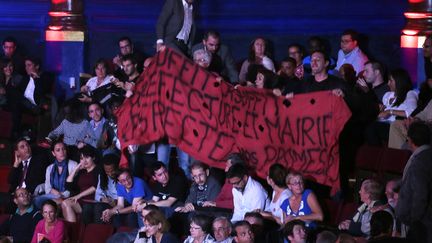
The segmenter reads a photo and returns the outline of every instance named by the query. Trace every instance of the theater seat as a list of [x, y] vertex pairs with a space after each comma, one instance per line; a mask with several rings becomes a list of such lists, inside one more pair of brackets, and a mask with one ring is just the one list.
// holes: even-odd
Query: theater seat
[[322, 208], [324, 215], [324, 223], [328, 224], [326, 225], [334, 226], [341, 222], [338, 222], [339, 215], [341, 212], [343, 204], [341, 202], [337, 202], [333, 200], [329, 199], [325, 199], [322, 204]]
[[108, 238], [113, 234], [114, 230], [113, 226], [112, 225], [98, 224], [88, 224], [85, 228], [82, 242], [85, 243], [105, 243]]
[[348, 219], [352, 219], [352, 218], [357, 211], [357, 210], [360, 205], [358, 203], [352, 202], [348, 202], [350, 203], [344, 203], [344, 205], [343, 205], [339, 215], [338, 218], [337, 222], [339, 223], [343, 221]]
[[404, 150], [391, 148], [384, 148], [383, 151], [381, 159], [380, 170], [383, 173], [385, 173], [402, 174], [406, 164], [411, 154], [412, 153], [408, 150]]
[[355, 160], [357, 169], [372, 171], [376, 171], [378, 170], [380, 161], [382, 154], [383, 151], [381, 147], [370, 146], [368, 145], [363, 145], [358, 149]]
[[80, 242], [80, 239], [83, 231], [83, 227], [80, 221], [75, 222], [75, 223], [64, 221], [66, 226], [68, 238], [70, 240], [67, 242], [72, 243], [76, 243]]

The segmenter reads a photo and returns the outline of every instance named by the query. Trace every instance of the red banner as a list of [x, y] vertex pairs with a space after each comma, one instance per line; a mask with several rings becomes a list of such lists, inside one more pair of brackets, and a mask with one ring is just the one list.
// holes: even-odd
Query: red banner
[[124, 102], [119, 111], [119, 137], [123, 148], [130, 144], [148, 144], [167, 137], [170, 144], [175, 144], [194, 158], [219, 168], [224, 168], [227, 156], [233, 152], [239, 152], [243, 154], [250, 166], [256, 170], [259, 176], [265, 177], [270, 165], [277, 162], [312, 177], [319, 183], [333, 187], [333, 193], [339, 188], [339, 163], [338, 136], [351, 113], [342, 98], [338, 97], [327, 91], [294, 96], [289, 100], [274, 96], [269, 90], [241, 87], [235, 89], [228, 83], [218, 81], [216, 76], [203, 69], [174, 51], [167, 49], [156, 55], [154, 61], [141, 76], [135, 88], [135, 94]]

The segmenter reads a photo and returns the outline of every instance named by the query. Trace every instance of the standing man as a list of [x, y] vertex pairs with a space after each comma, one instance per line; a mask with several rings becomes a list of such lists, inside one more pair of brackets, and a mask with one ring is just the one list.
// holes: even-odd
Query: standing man
[[194, 13], [195, 11], [194, 0], [166, 0], [158, 19], [156, 27], [157, 43], [157, 52], [164, 45], [174, 49], [182, 53], [187, 56], [189, 56], [193, 41], [195, 36], [196, 28], [194, 21]]
[[192, 48], [192, 53], [197, 50], [202, 49], [209, 51], [212, 55], [212, 59], [209, 68], [208, 66], [209, 71], [215, 72], [219, 74], [233, 84], [238, 83], [238, 72], [236, 68], [236, 64], [233, 58], [229, 49], [226, 45], [221, 44], [220, 38], [220, 34], [215, 31], [211, 30], [206, 32], [202, 41], [202, 43], [195, 44]]
[[429, 230], [432, 229], [432, 176], [432, 149], [430, 145], [431, 141], [431, 132], [429, 126], [422, 122], [413, 122], [408, 129], [408, 143], [412, 149], [413, 153], [407, 163], [404, 169], [402, 183], [395, 212], [398, 219], [409, 227], [407, 237], [410, 242], [432, 242], [432, 232]]
[[338, 53], [338, 58], [337, 63], [336, 70], [339, 70], [342, 65], [347, 63], [352, 65], [355, 70], [357, 75], [364, 69], [364, 65], [368, 60], [367, 56], [360, 50], [358, 43], [358, 33], [353, 30], [345, 30], [342, 34], [340, 46], [341, 48]]

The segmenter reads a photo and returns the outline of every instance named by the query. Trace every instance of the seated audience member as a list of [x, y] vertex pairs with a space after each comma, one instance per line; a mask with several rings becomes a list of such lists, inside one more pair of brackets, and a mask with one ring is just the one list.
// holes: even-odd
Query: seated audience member
[[360, 118], [365, 127], [376, 120], [382, 106], [382, 99], [385, 93], [389, 91], [385, 68], [380, 62], [374, 61], [368, 61], [365, 65], [363, 72], [359, 76], [356, 82], [355, 86], [354, 91], [361, 99], [361, 104], [360, 109], [361, 113]]
[[[105, 100], [111, 90], [101, 90], [108, 87], [115, 79], [112, 75], [108, 74], [108, 69], [109, 71], [108, 65], [105, 60], [99, 59], [96, 63], [94, 67], [94, 71], [96, 76], [89, 79], [86, 84], [81, 87], [81, 96], [77, 99], [84, 103], [98, 102], [104, 104], [109, 98]], [[95, 96], [93, 94], [96, 90], [103, 92], [103, 94]]]
[[25, 187], [29, 193], [32, 194], [34, 193], [36, 187], [41, 184], [45, 181], [44, 174], [46, 167], [44, 160], [41, 156], [33, 155], [32, 150], [28, 141], [24, 137], [19, 139], [18, 139], [15, 145], [13, 166], [9, 174], [8, 178], [8, 182], [10, 185], [10, 192], [14, 192], [16, 188]]
[[[134, 243], [145, 243], [149, 242], [154, 243], [176, 243], [180, 241], [173, 235], [169, 232], [170, 226], [169, 222], [168, 222], [163, 213], [159, 210], [152, 210], [144, 215], [145, 207], [143, 210], [143, 222], [144, 226], [141, 228], [136, 237]], [[154, 206], [153, 204], [148, 206]]]
[[96, 188], [95, 197], [95, 203], [87, 203], [83, 205], [83, 209], [82, 218], [84, 224], [97, 223], [101, 224], [104, 223], [102, 219], [102, 213], [107, 209], [115, 207], [117, 204], [117, 184], [116, 171], [118, 171], [119, 157], [113, 154], [108, 154], [103, 157], [102, 160], [103, 169], [98, 177], [98, 183]]
[[234, 204], [234, 210], [233, 215], [231, 221], [234, 222], [244, 219], [244, 215], [248, 212], [256, 210], [264, 210], [269, 203], [267, 193], [260, 183], [250, 177], [246, 168], [244, 164], [238, 163], [231, 166], [228, 171], [226, 176], [228, 181], [233, 187], [232, 191]]
[[333, 232], [325, 230], [317, 234], [317, 236], [316, 243], [336, 243], [337, 239], [337, 234], [336, 236]]
[[361, 91], [371, 94], [372, 99], [381, 104], [385, 93], [390, 91], [387, 80], [385, 76], [385, 70], [383, 64], [377, 61], [369, 61], [365, 63], [362, 77], [359, 77], [356, 82]]
[[300, 79], [298, 79], [295, 75], [296, 62], [294, 58], [289, 57], [285, 59], [281, 62], [281, 64], [280, 69], [277, 74], [279, 75], [277, 87], [276, 88], [280, 89], [282, 93], [282, 95], [285, 95], [289, 93], [299, 93], [301, 90], [301, 84]]
[[309, 188], [305, 190], [304, 185], [303, 177], [300, 173], [292, 172], [287, 175], [286, 180], [286, 184], [288, 185], [288, 189], [292, 192], [292, 195], [281, 204], [281, 208], [283, 211], [283, 222], [286, 223], [296, 219], [304, 221], [307, 228], [316, 228], [316, 221], [323, 221], [323, 214], [321, 208], [315, 195]]
[[123, 82], [126, 82], [128, 79], [128, 74], [127, 76], [126, 71], [124, 68], [123, 62], [122, 62], [126, 56], [131, 56], [135, 61], [137, 65], [138, 71], [140, 74], [143, 70], [142, 69], [143, 62], [144, 64], [145, 57], [142, 53], [136, 50], [135, 51], [134, 45], [132, 41], [129, 37], [125, 36], [121, 37], [118, 41], [119, 49], [120, 52], [112, 59], [113, 64], [115, 64], [114, 72], [114, 76], [118, 79]]
[[114, 221], [114, 225], [117, 227], [121, 226], [121, 219], [126, 218], [127, 222], [127, 226], [137, 228], [137, 225], [142, 226], [142, 220], [137, 217], [137, 213], [134, 211], [134, 207], [138, 205], [141, 200], [150, 200], [153, 196], [153, 194], [148, 186], [145, 181], [137, 177], [133, 177], [132, 172], [127, 169], [120, 169], [117, 175], [117, 205], [111, 209], [107, 209], [102, 213], [102, 217], [105, 222], [108, 222], [113, 216], [118, 215], [126, 215], [119, 218], [117, 217]]
[[140, 72], [138, 70], [138, 66], [137, 62], [133, 56], [131, 55], [127, 55], [123, 57], [122, 57], [121, 61], [122, 65], [122, 69], [125, 75], [125, 77], [123, 81], [116, 79], [113, 82], [116, 86], [123, 89], [126, 93], [125, 92], [125, 97], [128, 98], [132, 96], [133, 95], [135, 86], [137, 81], [140, 76]]
[[19, 133], [20, 124], [21, 122], [20, 117], [20, 110], [18, 106], [20, 101], [19, 99], [20, 95], [19, 90], [19, 86], [24, 78], [15, 72], [12, 60], [10, 59], [4, 59], [0, 61], [0, 108], [12, 112], [12, 134], [12, 138], [16, 137]]
[[228, 218], [221, 216], [222, 217], [218, 217], [213, 220], [213, 234], [215, 239], [217, 243], [231, 243], [233, 242], [233, 238], [231, 236], [232, 230], [232, 226], [230, 221]]
[[159, 211], [159, 207], [152, 205], [146, 205], [141, 212], [141, 216], [143, 221], [143, 225], [144, 226], [139, 229], [133, 230], [130, 232], [118, 232], [111, 236], [107, 241], [107, 243], [128, 242], [133, 242], [138, 238], [142, 243], [142, 241], [146, 243], [148, 242], [152, 243], [154, 242], [152, 238], [147, 238], [145, 230], [146, 230], [144, 219], [147, 214], [153, 211]]
[[229, 48], [225, 45], [221, 44], [220, 35], [218, 32], [212, 30], [205, 32], [202, 42], [197, 44], [192, 47], [192, 54], [195, 50], [202, 49], [206, 50], [210, 52], [212, 56], [210, 66], [208, 67], [209, 71], [214, 72], [224, 77], [228, 81], [234, 84], [238, 83], [238, 73], [235, 62], [230, 52]]
[[370, 221], [372, 214], [371, 209], [375, 206], [382, 204], [379, 200], [380, 200], [382, 191], [382, 186], [376, 181], [372, 179], [366, 179], [361, 185], [360, 192], [359, 190], [360, 199], [363, 203], [357, 210], [357, 212], [351, 220], [345, 220], [339, 224], [339, 230], [346, 230], [352, 235], [357, 236], [370, 237]]
[[177, 207], [174, 211], [186, 213], [196, 210], [196, 207], [203, 207], [204, 202], [213, 201], [217, 197], [221, 189], [219, 183], [211, 176], [209, 176], [209, 167], [205, 164], [201, 162], [197, 161], [192, 164], [190, 168], [191, 173], [193, 181], [193, 183], [190, 188], [188, 197], [186, 198], [185, 205], [181, 207]]
[[410, 77], [407, 71], [403, 69], [397, 69], [390, 72], [389, 82], [388, 83], [390, 91], [385, 93], [382, 101], [383, 103], [382, 110], [378, 115], [378, 120], [372, 124], [367, 128], [367, 142], [371, 145], [378, 145], [387, 144], [389, 139], [389, 134], [390, 124], [396, 120], [396, 118], [408, 118], [415, 109], [417, 105], [417, 93], [412, 89], [412, 85]]
[[425, 63], [424, 68], [426, 79], [420, 86], [419, 91], [419, 95], [416, 110], [413, 111], [412, 116], [414, 116], [425, 108], [427, 104], [431, 101], [432, 97], [432, 78], [431, 74], [432, 69], [431, 65], [432, 51], [432, 35], [428, 35], [425, 40], [423, 44], [423, 52]]
[[215, 239], [211, 236], [211, 225], [212, 223], [211, 218], [205, 215], [199, 214], [195, 214], [197, 215], [192, 216], [190, 224], [190, 234], [184, 241], [184, 243], [216, 243]]
[[14, 193], [14, 198], [13, 200], [17, 207], [16, 212], [11, 215], [0, 227], [0, 235], [4, 235], [12, 237], [13, 241], [19, 243], [30, 242], [32, 238], [34, 230], [38, 222], [42, 219], [42, 215], [40, 214], [38, 210], [33, 207], [31, 201], [31, 194], [24, 188], [17, 188]]
[[355, 85], [357, 80], [356, 73], [354, 69], [351, 64], [343, 64], [339, 70], [340, 78], [341, 76], [342, 80], [346, 82], [348, 86], [354, 88]]
[[283, 224], [283, 215], [284, 213], [281, 208], [281, 204], [286, 200], [292, 196], [292, 192], [288, 189], [285, 180], [287, 175], [287, 171], [285, 167], [280, 164], [276, 163], [270, 166], [267, 178], [267, 182], [273, 190], [272, 197], [271, 201], [265, 209], [265, 211], [258, 211], [261, 215], [267, 219], [274, 220], [279, 224]]
[[[205, 207], [217, 207], [221, 208], [232, 209], [234, 208], [233, 199], [232, 189], [232, 185], [226, 179], [226, 181], [222, 187], [220, 192], [218, 196], [216, 197], [215, 201], [208, 201], [203, 203], [204, 208]], [[245, 164], [244, 160], [241, 157], [239, 153], [233, 153], [228, 156], [226, 163], [225, 170], [224, 168], [225, 173], [228, 172], [229, 168], [233, 165], [238, 163]]]
[[206, 69], [210, 66], [212, 60], [212, 56], [210, 52], [204, 49], [198, 49], [193, 52], [193, 61], [200, 66]]
[[296, 219], [296, 220], [289, 221], [284, 227], [283, 230], [284, 240], [289, 240], [290, 243], [305, 243], [307, 240], [307, 235], [305, 225], [305, 223], [301, 220]]
[[430, 127], [423, 122], [413, 122], [408, 129], [408, 144], [413, 152], [406, 164], [403, 172], [402, 183], [395, 212], [397, 217], [400, 221], [408, 226], [407, 238], [412, 242], [432, 242], [432, 225], [431, 221], [432, 215], [431, 207], [432, 203], [432, 176], [432, 158], [431, 137], [431, 132]]
[[249, 222], [245, 221], [246, 220], [240, 220], [242, 221], [238, 221], [233, 225], [233, 229], [234, 241], [237, 243], [254, 243], [255, 241], [254, 242], [255, 237], [253, 231], [252, 232], [252, 227]]
[[65, 113], [65, 118], [60, 124], [60, 125], [48, 134], [47, 139], [49, 141], [57, 140], [63, 136], [63, 141], [67, 146], [68, 153], [70, 158], [75, 159], [79, 159], [78, 152], [78, 148], [82, 148], [84, 144], [89, 144], [96, 148], [96, 139], [92, 128], [89, 122], [84, 119], [79, 103], [75, 101], [71, 101], [71, 103], [67, 104], [64, 109], [66, 114]]
[[31, 111], [34, 114], [39, 114], [44, 110], [48, 110], [48, 95], [52, 89], [53, 81], [46, 73], [41, 71], [41, 61], [35, 58], [27, 57], [25, 60], [25, 67], [27, 75], [20, 84], [19, 88], [22, 96], [21, 107], [25, 110]]
[[337, 243], [356, 243], [358, 242], [354, 237], [349, 234], [345, 233], [340, 233], [336, 242]]
[[376, 211], [378, 212], [374, 212], [371, 218], [370, 223], [370, 238], [368, 242], [371, 243], [375, 243], [396, 242], [394, 243], [403, 242], [409, 242], [405, 239], [396, 237], [392, 237], [393, 227], [394, 223], [393, 221], [393, 217], [389, 212], [385, 211]]
[[[385, 188], [385, 193], [387, 200], [387, 204], [376, 206], [371, 209], [371, 212], [374, 213], [381, 210], [384, 210], [389, 209], [393, 216], [395, 214], [395, 210], [398, 200], [401, 183], [401, 179], [393, 179], [389, 181], [388, 181]], [[393, 230], [393, 236], [399, 236], [404, 238], [406, 237], [407, 227], [402, 223], [401, 223], [399, 219], [395, 218], [395, 224]]]
[[303, 46], [302, 46], [299, 44], [292, 44], [288, 46], [288, 56], [296, 60], [295, 76], [299, 79], [302, 80], [304, 77], [304, 68], [303, 64], [304, 50]]
[[432, 123], [432, 100], [429, 100], [427, 104], [423, 104], [426, 102], [420, 100], [425, 100], [428, 98], [423, 98], [431, 95], [430, 93], [432, 90], [432, 79], [430, 79], [421, 85], [419, 96], [419, 99], [417, 103], [417, 107], [410, 116], [407, 120], [397, 120], [390, 124], [389, 139], [388, 147], [393, 148], [400, 149], [406, 147], [407, 135], [408, 126], [414, 121], [423, 121], [431, 125]]
[[264, 219], [262, 215], [256, 212], [249, 212], [245, 214], [244, 219], [246, 221], [250, 223], [254, 236], [255, 241], [258, 242], [264, 242], [265, 240], [267, 227], [264, 224]]
[[239, 81], [242, 82], [250, 81], [252, 80], [247, 80], [246, 75], [248, 71], [249, 65], [254, 64], [262, 65], [267, 69], [271, 71], [275, 72], [275, 69], [273, 61], [269, 58], [269, 53], [267, 44], [264, 38], [258, 37], [251, 44], [249, 50], [249, 57], [242, 64], [239, 76]]
[[340, 49], [338, 53], [337, 65], [335, 69], [339, 70], [342, 65], [347, 63], [352, 65], [355, 70], [357, 75], [364, 69], [364, 65], [368, 60], [367, 56], [360, 50], [358, 40], [359, 42], [359, 34], [354, 30], [350, 29], [346, 30], [342, 33], [340, 44]]
[[39, 221], [35, 229], [31, 243], [43, 242], [43, 239], [47, 240], [52, 243], [62, 243], [66, 240], [67, 236], [66, 232], [65, 223], [60, 219], [58, 219], [58, 207], [55, 201], [49, 200], [44, 202], [42, 209], [43, 219]]
[[88, 109], [88, 115], [90, 119], [89, 123], [93, 131], [95, 140], [94, 142], [92, 141], [90, 145], [91, 145], [95, 144], [97, 149], [102, 150], [102, 154], [104, 152], [105, 148], [109, 147], [110, 143], [109, 145], [110, 140], [108, 137], [108, 123], [104, 116], [103, 117], [104, 111], [103, 107], [98, 102], [93, 102], [89, 104]]
[[50, 199], [54, 201], [58, 204], [61, 204], [62, 201], [70, 196], [70, 191], [66, 190], [66, 180], [70, 173], [75, 170], [78, 164], [74, 161], [67, 158], [66, 146], [61, 140], [57, 140], [51, 144], [51, 151], [54, 158], [54, 163], [48, 166], [46, 170], [45, 183], [45, 194], [36, 197], [34, 201], [35, 206], [40, 210], [42, 205], [45, 201]]
[[264, 68], [260, 68], [262, 69], [258, 69], [255, 81], [253, 86], [259, 89], [271, 89], [275, 87], [277, 82], [277, 75], [271, 71], [268, 70]]
[[187, 189], [185, 180], [178, 176], [170, 175], [164, 163], [160, 162], [152, 163], [151, 169], [152, 173], [152, 178], [156, 183], [152, 189], [153, 197], [149, 200], [143, 200], [137, 206], [135, 211], [141, 211], [142, 208], [148, 204], [152, 204], [162, 208], [165, 212], [167, 219], [173, 213], [175, 208], [182, 204], [185, 200]]
[[99, 170], [97, 167], [96, 154], [96, 150], [92, 147], [88, 145], [79, 150], [80, 162], [76, 168], [70, 172], [66, 180], [66, 190], [70, 190], [72, 196], [68, 198], [62, 202], [62, 210], [64, 219], [69, 222], [76, 222], [77, 218], [77, 214], [81, 214], [83, 204], [87, 201], [92, 202], [94, 198], [94, 194], [96, 190], [97, 182], [99, 174]]
[[11, 36], [9, 36], [2, 40], [2, 48], [3, 52], [1, 56], [1, 58], [7, 58], [11, 60], [18, 74], [24, 75], [25, 73], [24, 59], [17, 49], [18, 46], [15, 38]]

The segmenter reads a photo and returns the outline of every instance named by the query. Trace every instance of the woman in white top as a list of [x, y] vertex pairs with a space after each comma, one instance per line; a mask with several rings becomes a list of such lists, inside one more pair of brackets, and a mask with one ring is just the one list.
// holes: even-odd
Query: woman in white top
[[273, 190], [271, 203], [266, 207], [265, 211], [257, 211], [264, 217], [275, 221], [279, 224], [282, 224], [283, 218], [283, 212], [281, 208], [282, 202], [291, 197], [292, 193], [287, 187], [285, 181], [287, 174], [287, 170], [282, 164], [276, 163], [270, 166], [267, 178], [267, 183], [271, 186]]
[[216, 243], [215, 239], [211, 236], [211, 229], [212, 223], [211, 218], [205, 215], [199, 214], [195, 214], [197, 215], [192, 216], [190, 226], [190, 234], [184, 241], [184, 243]]
[[250, 47], [249, 56], [243, 63], [240, 71], [239, 78], [240, 82], [251, 81], [253, 80], [247, 80], [247, 76], [248, 68], [250, 64], [257, 64], [262, 65], [267, 69], [271, 71], [275, 72], [275, 69], [273, 61], [269, 58], [269, 53], [267, 49], [267, 44], [264, 38], [258, 37], [252, 43]]
[[108, 74], [108, 65], [105, 60], [101, 59], [99, 59], [96, 63], [94, 67], [95, 74], [96, 76], [89, 79], [85, 85], [81, 87], [81, 91], [84, 95], [83, 97], [79, 98], [80, 101], [85, 102], [87, 103], [92, 102], [91, 93], [92, 92], [98, 88], [108, 84], [112, 81], [114, 81], [114, 77], [113, 76]]
[[416, 109], [418, 97], [417, 93], [412, 89], [412, 85], [410, 77], [407, 71], [403, 69], [396, 69], [390, 72], [388, 84], [390, 91], [385, 93], [382, 99], [382, 104], [380, 107], [380, 112], [378, 115], [378, 120], [369, 125], [366, 130], [366, 140], [369, 145], [380, 146], [388, 144], [389, 136], [390, 124], [396, 120], [396, 117], [404, 119], [410, 116], [412, 112]]
[[396, 117], [407, 118], [416, 109], [417, 105], [418, 95], [412, 88], [412, 83], [409, 75], [407, 71], [403, 69], [394, 69], [390, 74], [388, 84], [390, 91], [385, 93], [382, 100], [383, 104], [383, 109], [378, 116], [382, 121], [393, 122]]

